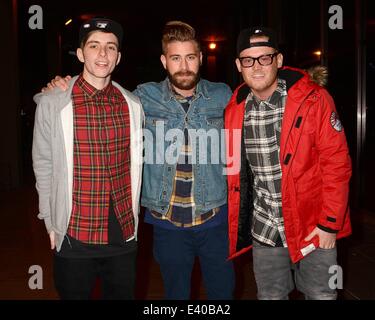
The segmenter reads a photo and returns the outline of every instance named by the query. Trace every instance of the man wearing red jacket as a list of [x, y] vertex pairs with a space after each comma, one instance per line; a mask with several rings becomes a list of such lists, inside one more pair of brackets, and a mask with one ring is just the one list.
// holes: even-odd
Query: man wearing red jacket
[[242, 30], [238, 38], [236, 65], [245, 82], [234, 93], [225, 111], [225, 124], [227, 136], [228, 188], [230, 259], [237, 256], [253, 247], [254, 273], [258, 290], [258, 299], [287, 299], [295, 284], [298, 290], [304, 293], [306, 299], [336, 299], [337, 294], [330, 278], [337, 263], [336, 240], [351, 233], [348, 204], [349, 181], [351, 174], [351, 162], [343, 129], [332, 98], [326, 90], [312, 81], [306, 72], [294, 68], [282, 67], [283, 57], [278, 48], [275, 34], [271, 29], [259, 27]]

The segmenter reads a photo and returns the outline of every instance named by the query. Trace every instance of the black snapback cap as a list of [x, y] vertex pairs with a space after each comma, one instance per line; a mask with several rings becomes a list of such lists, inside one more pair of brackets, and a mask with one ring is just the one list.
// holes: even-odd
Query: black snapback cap
[[112, 33], [117, 37], [119, 45], [119, 49], [121, 49], [122, 40], [123, 36], [123, 30], [122, 26], [118, 23], [110, 19], [104, 18], [94, 18], [92, 19], [87, 21], [82, 24], [80, 28], [79, 35], [79, 46], [80, 46], [83, 40], [88, 33], [92, 31], [98, 30], [100, 31]]
[[[278, 50], [278, 44], [277, 37], [275, 33], [272, 29], [264, 27], [253, 27], [251, 28], [243, 29], [240, 33], [237, 39], [237, 53], [238, 57], [242, 50], [253, 47], [266, 46], [271, 47]], [[269, 39], [266, 41], [262, 41], [250, 42], [250, 38], [256, 36], [260, 36], [258, 37], [264, 36]]]

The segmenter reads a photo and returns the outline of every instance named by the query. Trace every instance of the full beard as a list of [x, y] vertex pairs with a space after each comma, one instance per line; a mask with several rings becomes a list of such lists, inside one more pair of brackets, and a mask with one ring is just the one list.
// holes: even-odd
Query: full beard
[[[177, 88], [181, 90], [190, 90], [194, 88], [197, 84], [199, 82], [200, 76], [199, 72], [195, 73], [191, 71], [180, 71], [173, 74], [172, 74], [167, 70], [168, 77], [172, 85]], [[181, 76], [188, 76], [191, 78], [188, 78], [180, 79]]]

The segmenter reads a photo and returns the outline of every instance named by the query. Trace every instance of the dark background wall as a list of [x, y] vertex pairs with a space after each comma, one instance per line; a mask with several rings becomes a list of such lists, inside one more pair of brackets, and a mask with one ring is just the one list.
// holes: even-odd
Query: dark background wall
[[1, 108], [0, 143], [1, 152], [0, 163], [0, 189], [17, 187], [20, 183], [22, 174], [20, 156], [20, 136], [19, 107], [19, 98], [20, 94], [19, 87], [19, 80], [18, 76], [19, 72], [18, 66], [17, 33], [18, 26], [15, 18], [17, 9], [14, 2], [8, 1], [2, 1], [0, 4], [0, 11], [1, 13], [0, 26], [2, 42], [0, 53], [1, 69], [2, 74], [0, 83], [2, 90]]

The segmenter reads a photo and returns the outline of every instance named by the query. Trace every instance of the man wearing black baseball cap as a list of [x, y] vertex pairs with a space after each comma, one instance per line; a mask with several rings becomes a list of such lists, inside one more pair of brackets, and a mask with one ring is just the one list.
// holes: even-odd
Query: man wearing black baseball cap
[[113, 33], [117, 37], [118, 43], [118, 49], [121, 50], [122, 41], [123, 35], [123, 30], [120, 24], [110, 19], [104, 18], [94, 18], [90, 20], [83, 23], [80, 28], [79, 35], [79, 47], [82, 47], [89, 34], [93, 31], [100, 31], [108, 33]]
[[[238, 37], [237, 44], [237, 55], [236, 64], [238, 69], [242, 74], [245, 81], [251, 88], [253, 93], [260, 95], [260, 98], [268, 98], [277, 87], [277, 70], [282, 67], [283, 61], [283, 55], [278, 52], [278, 45], [276, 36], [274, 31], [268, 28], [260, 27], [254, 27], [242, 30]], [[249, 72], [242, 72], [242, 68], [246, 71], [251, 71]], [[262, 69], [269, 71], [264, 73]]]
[[56, 289], [62, 299], [89, 299], [97, 276], [101, 279], [102, 299], [132, 299], [134, 295], [136, 256], [137, 248], [136, 243], [142, 170], [142, 130], [143, 112], [139, 98], [111, 80], [111, 74], [121, 58], [122, 27], [116, 22], [106, 18], [94, 18], [82, 24], [79, 34], [79, 46], [76, 57], [83, 63], [83, 70], [81, 74], [72, 78], [66, 91], [62, 91], [58, 88], [36, 96], [37, 107], [35, 119], [33, 147], [33, 164], [39, 198], [39, 218], [44, 220], [50, 239], [51, 249], [55, 249], [54, 256], [54, 278]]
[[[295, 272], [295, 286], [309, 299], [335, 299], [337, 295], [331, 276], [331, 267], [337, 265], [336, 252], [336, 239], [347, 236], [351, 233], [348, 205], [349, 180], [351, 175], [351, 163], [345, 136], [332, 98], [326, 90], [312, 81], [307, 73], [299, 69], [287, 67], [282, 68], [283, 56], [278, 50], [278, 44], [275, 32], [268, 28], [256, 27], [243, 30], [238, 36], [236, 65], [245, 82], [236, 89], [225, 111], [228, 170], [228, 193], [228, 214], [230, 241], [230, 257], [237, 256], [253, 247], [254, 274], [257, 285], [259, 299], [288, 299], [288, 295], [294, 287], [292, 268]], [[231, 170], [235, 163], [238, 170]]]

